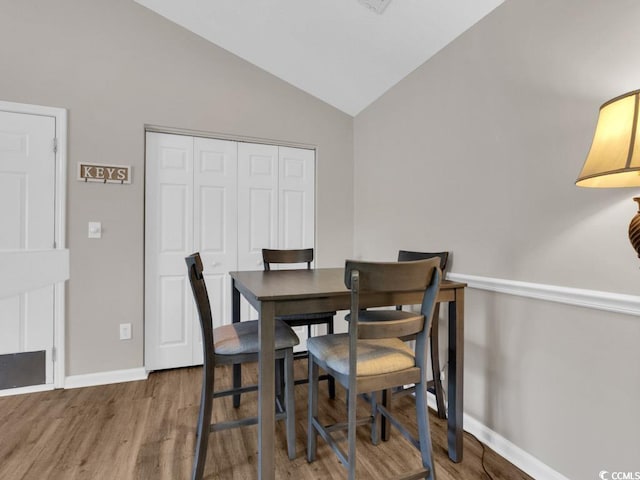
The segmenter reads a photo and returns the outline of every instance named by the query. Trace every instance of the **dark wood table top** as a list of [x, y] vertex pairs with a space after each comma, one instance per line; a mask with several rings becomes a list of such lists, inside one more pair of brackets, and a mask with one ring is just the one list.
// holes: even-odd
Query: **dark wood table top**
[[[344, 283], [344, 267], [320, 268], [309, 270], [242, 271], [230, 272], [230, 276], [235, 280], [241, 289], [249, 291], [260, 301], [270, 301], [303, 299], [340, 296], [350, 294]], [[467, 287], [465, 283], [442, 280], [441, 290], [448, 290]]]

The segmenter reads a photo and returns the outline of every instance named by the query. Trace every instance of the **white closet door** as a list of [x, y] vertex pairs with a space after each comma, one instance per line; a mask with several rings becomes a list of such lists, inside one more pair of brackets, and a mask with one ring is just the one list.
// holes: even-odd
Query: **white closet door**
[[279, 147], [279, 244], [279, 248], [289, 249], [300, 248], [310, 248], [314, 246], [315, 220], [315, 151], [306, 149], [285, 147]]
[[[309, 150], [148, 132], [146, 162], [145, 299], [145, 366], [150, 370], [186, 366], [202, 363], [201, 336], [184, 260], [187, 255], [199, 250], [202, 257], [215, 328], [231, 321], [231, 299], [229, 270], [262, 270], [262, 248], [305, 248], [314, 246], [314, 150]], [[243, 298], [242, 320], [255, 319], [257, 315]], [[307, 332], [303, 327], [298, 333], [303, 343]]]
[[193, 235], [193, 148], [194, 142], [192, 137], [167, 134], [147, 133], [146, 176], [145, 295], [145, 366], [150, 370], [192, 365], [195, 307], [186, 273], [185, 257], [191, 254], [194, 246]]
[[[231, 322], [231, 285], [228, 272], [237, 270], [237, 142], [196, 137], [194, 147], [194, 233], [194, 251], [199, 251], [203, 262], [205, 278], [212, 309], [213, 323], [214, 328]], [[202, 340], [199, 326], [197, 322], [194, 331], [194, 347], [193, 364], [202, 364]]]

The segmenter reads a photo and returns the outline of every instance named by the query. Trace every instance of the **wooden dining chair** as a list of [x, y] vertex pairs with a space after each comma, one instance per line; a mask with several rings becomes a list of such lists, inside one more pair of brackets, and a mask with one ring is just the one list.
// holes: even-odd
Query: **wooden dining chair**
[[[200, 321], [204, 359], [201, 397], [197, 427], [195, 453], [192, 471], [192, 480], [202, 480], [206, 458], [209, 433], [258, 423], [258, 417], [250, 417], [232, 421], [211, 423], [213, 402], [214, 398], [258, 390], [256, 385], [214, 392], [215, 366], [220, 365], [236, 364], [257, 361], [259, 344], [258, 329], [258, 321], [246, 321], [213, 328], [211, 308], [204, 277], [202, 263], [199, 252], [186, 257], [188, 273]], [[299, 343], [299, 339], [293, 330], [283, 322], [275, 321], [275, 358], [284, 360], [285, 390], [284, 407], [278, 401], [276, 419], [285, 419], [287, 440], [288, 455], [290, 459], [295, 459], [295, 416], [293, 370], [293, 347]]]
[[[436, 302], [434, 313], [434, 319], [431, 325], [430, 344], [430, 357], [432, 369], [432, 380], [428, 382], [427, 388], [434, 394], [436, 399], [437, 411], [439, 418], [446, 418], [445, 400], [445, 396], [441, 378], [441, 373], [439, 343], [439, 321], [440, 304]], [[421, 252], [415, 251], [399, 250], [398, 255], [398, 261], [410, 261], [434, 258], [440, 258], [440, 266], [443, 276], [446, 269], [449, 253], [448, 251], [438, 252]], [[402, 389], [406, 393], [410, 392], [414, 389]], [[402, 306], [397, 306], [396, 311], [402, 311]], [[382, 435], [388, 438], [388, 433]]]
[[[446, 418], [445, 395], [440, 375], [441, 369], [439, 347], [439, 303], [435, 304], [434, 319], [431, 325], [430, 344], [430, 354], [432, 374], [432, 378], [427, 385], [428, 390], [434, 394], [436, 399], [437, 411], [439, 418]], [[362, 310], [358, 316], [361, 323], [385, 320], [399, 320], [405, 318], [410, 318], [413, 314], [412, 312], [404, 311], [402, 305], [396, 305], [396, 311], [382, 310]], [[398, 250], [398, 261], [413, 261], [434, 258], [438, 258], [440, 262], [439, 266], [444, 275], [448, 260], [449, 252], [425, 252]], [[393, 392], [384, 392], [383, 395], [405, 395], [415, 392], [415, 387], [401, 387]], [[384, 440], [389, 440], [389, 430], [387, 422], [383, 421], [382, 426], [382, 436]], [[413, 340], [416, 336], [408, 336], [402, 339], [408, 341]], [[388, 407], [390, 410], [392, 398], [388, 398]], [[345, 318], [349, 321], [349, 315]]]
[[[434, 475], [426, 393], [428, 339], [441, 279], [440, 259], [382, 263], [346, 260], [345, 283], [351, 294], [349, 333], [313, 337], [308, 341], [309, 361], [309, 400], [307, 461], [315, 461], [318, 433], [330, 445], [348, 472], [348, 480], [355, 480], [356, 464], [356, 425], [367, 423], [371, 426], [371, 440], [376, 445], [379, 441], [379, 416], [386, 418], [421, 452], [422, 469], [399, 478], [412, 479], [423, 478], [434, 480]], [[359, 322], [361, 295], [384, 297], [384, 293], [424, 290], [420, 312], [402, 319], [362, 323]], [[318, 418], [318, 381], [319, 367], [332, 374], [336, 380], [347, 389], [348, 420], [345, 424], [323, 425]], [[378, 404], [377, 393], [410, 383], [416, 385], [416, 408], [419, 439], [415, 439], [405, 427], [390, 413], [383, 402]], [[371, 405], [370, 415], [358, 420], [356, 416], [356, 400], [359, 393], [368, 393]], [[344, 451], [333, 436], [334, 431], [347, 429], [348, 451]], [[410, 348], [401, 338], [415, 334], [415, 348]]]
[[[306, 249], [262, 249], [263, 263], [265, 271], [270, 271], [272, 265], [283, 264], [291, 265], [296, 264], [306, 264], [306, 269], [311, 269], [311, 264], [314, 258], [314, 248], [308, 248]], [[277, 316], [276, 318], [283, 321], [291, 327], [307, 326], [307, 337], [312, 338], [312, 325], [326, 325], [326, 332], [331, 335], [334, 331], [334, 321], [335, 311], [330, 312], [291, 314]], [[321, 379], [328, 380], [329, 394], [329, 398], [335, 398], [335, 381], [330, 375], [323, 375]], [[307, 351], [303, 351], [294, 353], [294, 358], [307, 358]], [[296, 384], [307, 383], [309, 379], [296, 380]]]

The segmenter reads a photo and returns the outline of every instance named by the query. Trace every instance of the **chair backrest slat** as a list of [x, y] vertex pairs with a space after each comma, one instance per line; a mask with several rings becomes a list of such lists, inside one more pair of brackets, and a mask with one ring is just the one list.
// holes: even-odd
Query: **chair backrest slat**
[[308, 248], [306, 249], [262, 249], [263, 262], [265, 271], [269, 271], [271, 264], [282, 264], [305, 263], [307, 264], [307, 269], [311, 269], [311, 263], [314, 258], [314, 248]]
[[199, 316], [203, 342], [203, 351], [205, 362], [213, 357], [215, 352], [214, 348], [213, 329], [211, 307], [209, 298], [203, 273], [203, 265], [199, 253], [195, 253], [185, 258], [188, 269], [188, 274]]
[[398, 261], [410, 261], [426, 259], [437, 257], [440, 258], [440, 269], [444, 272], [447, 264], [449, 253], [448, 251], [438, 252], [419, 252], [415, 251], [399, 250], [398, 255]]
[[425, 289], [431, 280], [434, 266], [439, 267], [439, 260], [428, 259], [404, 262], [366, 262], [351, 260], [346, 260], [345, 273], [345, 286], [351, 290], [351, 271], [356, 270], [360, 273], [360, 291], [386, 291], [395, 292]]
[[414, 335], [423, 330], [425, 319], [424, 315], [416, 314], [416, 316], [409, 319], [370, 322], [363, 322], [358, 324], [358, 338], [363, 339], [371, 339], [392, 338], [396, 337], [400, 338]]

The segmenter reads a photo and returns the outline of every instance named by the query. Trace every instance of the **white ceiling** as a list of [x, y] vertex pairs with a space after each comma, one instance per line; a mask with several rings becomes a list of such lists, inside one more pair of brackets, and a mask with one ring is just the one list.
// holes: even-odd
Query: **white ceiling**
[[157, 13], [350, 115], [355, 116], [403, 78], [505, 0], [392, 0], [382, 15], [378, 14], [354, 0], [134, 0]]

